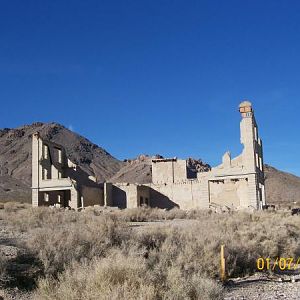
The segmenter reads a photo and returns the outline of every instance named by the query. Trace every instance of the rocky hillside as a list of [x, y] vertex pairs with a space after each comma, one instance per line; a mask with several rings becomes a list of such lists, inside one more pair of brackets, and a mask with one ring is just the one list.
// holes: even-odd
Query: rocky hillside
[[267, 203], [270, 204], [274, 204], [284, 206], [291, 206], [300, 207], [300, 177], [281, 171], [269, 165], [265, 165], [265, 174], [266, 182], [265, 180]]
[[114, 183], [117, 182], [141, 183], [147, 183], [151, 182], [151, 159], [153, 158], [147, 155], [140, 155], [140, 156], [134, 159], [128, 159], [124, 161], [124, 166], [115, 174], [110, 179], [110, 181]]
[[81, 167], [87, 174], [95, 176], [99, 182], [101, 182], [108, 179], [121, 169], [124, 163], [111, 156], [108, 152], [94, 144], [85, 138], [69, 130], [60, 124], [54, 123], [35, 123], [31, 125], [27, 125], [14, 129], [7, 128], [0, 130], [0, 199], [5, 201], [10, 200], [26, 200], [30, 199], [31, 173], [31, 138], [32, 134], [38, 131], [42, 137], [62, 145], [65, 147], [69, 159]]

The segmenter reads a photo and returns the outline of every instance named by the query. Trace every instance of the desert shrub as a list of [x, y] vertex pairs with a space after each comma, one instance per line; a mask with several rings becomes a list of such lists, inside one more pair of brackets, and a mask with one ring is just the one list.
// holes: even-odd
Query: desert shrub
[[293, 218], [292, 216], [281, 213], [272, 213], [256, 212], [252, 214], [237, 214], [232, 218], [229, 219], [226, 225], [227, 229], [234, 228], [234, 235], [226, 241], [227, 247], [227, 255], [230, 269], [229, 270], [232, 275], [251, 273], [256, 270], [256, 259], [260, 257], [269, 257], [273, 258], [280, 257], [298, 257], [299, 253], [300, 227], [300, 218]]
[[9, 279], [9, 276], [7, 270], [7, 260], [2, 256], [0, 256], [0, 286], [4, 286]]
[[[220, 286], [213, 280], [219, 277], [220, 256], [220, 246], [224, 243], [228, 276], [242, 276], [256, 271], [256, 259], [260, 257], [300, 257], [300, 217], [280, 212], [235, 212], [219, 214], [204, 210], [183, 211], [178, 209], [168, 211], [146, 208], [95, 213], [91, 210], [85, 213], [45, 208], [32, 208], [8, 211], [1, 215], [2, 221], [17, 230], [26, 232], [27, 246], [39, 259], [43, 267], [45, 278], [40, 280], [38, 292], [40, 299], [97, 299], [98, 292], [112, 299], [197, 299], [217, 299], [222, 293]], [[127, 222], [164, 220], [160, 222], [147, 223], [142, 226], [134, 226]], [[117, 279], [103, 280], [113, 276]], [[189, 220], [178, 220], [184, 218]]]
[[201, 299], [206, 300], [213, 299], [217, 300], [219, 299], [223, 299], [223, 289], [221, 285], [214, 281], [205, 277], [200, 273], [192, 273], [192, 275], [186, 275], [178, 268], [172, 266], [167, 269], [166, 286], [167, 287], [164, 292], [163, 299], [175, 299], [179, 300], [184, 299]]
[[220, 285], [207, 278], [202, 278], [199, 274], [184, 278], [182, 273], [178, 269], [170, 268], [163, 271], [164, 275], [163, 280], [157, 280], [154, 273], [149, 272], [146, 260], [140, 257], [126, 256], [117, 251], [107, 258], [95, 260], [88, 264], [74, 264], [61, 275], [57, 281], [50, 278], [42, 279], [39, 283], [39, 287], [35, 295], [36, 299], [54, 299], [58, 300], [93, 299], [110, 299], [179, 299], [221, 299], [222, 291]]
[[44, 274], [50, 274], [56, 276], [57, 273], [63, 271], [66, 265], [73, 261], [78, 261], [104, 255], [110, 249], [121, 244], [126, 238], [127, 227], [113, 215], [106, 215], [96, 216], [92, 214], [85, 214], [69, 210], [57, 209], [52, 209], [45, 207], [22, 209], [16, 211], [10, 210], [2, 215], [2, 220], [16, 231], [26, 232], [26, 244], [21, 246], [27, 248], [29, 252], [37, 257], [42, 265]]
[[134, 208], [130, 208], [114, 212], [115, 215], [122, 220], [128, 222], [148, 222], [162, 220], [185, 219], [190, 218], [190, 216], [189, 212], [176, 208], [174, 208], [170, 210], [161, 209], [157, 208], [152, 208], [144, 206], [145, 207]]
[[122, 220], [128, 222], [146, 222], [167, 220], [182, 219], [202, 219], [214, 215], [221, 216], [209, 209], [196, 209], [185, 211], [187, 210], [182, 210], [176, 207], [169, 210], [161, 209], [157, 208], [143, 207], [139, 207], [137, 208], [130, 208], [113, 212], [112, 213]]
[[17, 212], [17, 211], [28, 208], [31, 206], [28, 204], [17, 202], [7, 202], [3, 204], [4, 208], [4, 212], [7, 213]]
[[94, 257], [104, 256], [106, 252], [117, 246], [120, 246], [126, 235], [126, 228], [122, 229], [120, 222], [114, 218], [110, 216], [93, 217], [84, 215], [74, 214], [70, 213], [56, 213], [40, 227], [30, 231], [30, 237], [27, 241], [27, 247], [38, 256], [43, 265], [45, 274], [55, 275], [59, 272], [63, 271], [66, 265], [73, 261], [79, 261], [83, 259], [90, 259]]
[[[114, 247], [122, 248], [124, 253], [129, 253], [131, 249], [146, 256], [155, 263], [177, 264], [179, 268], [184, 268], [193, 272], [199, 270], [210, 277], [217, 277], [219, 268], [219, 253], [221, 244], [225, 245], [229, 276], [238, 276], [256, 272], [256, 258], [261, 257], [298, 257], [300, 253], [299, 241], [300, 237], [300, 216], [293, 216], [280, 212], [238, 212], [218, 214], [204, 210], [194, 210], [186, 212], [176, 209], [165, 211], [160, 209], [140, 208], [108, 212], [97, 216], [91, 212], [85, 213], [45, 208], [39, 208], [21, 209], [14, 212], [5, 212], [5, 221], [12, 225], [16, 230], [29, 231], [28, 247], [37, 254], [43, 264], [46, 274], [54, 274], [61, 271], [73, 260], [79, 261], [85, 257], [89, 259], [95, 256], [104, 256]], [[164, 222], [162, 226], [154, 224], [131, 229], [130, 235], [128, 227], [124, 221], [143, 221], [169, 219], [177, 219], [180, 218], [187, 218], [194, 221], [172, 221], [172, 223]]]
[[138, 207], [140, 208], [130, 208], [122, 210], [115, 212], [115, 215], [122, 220], [128, 222], [141, 222], [152, 221], [161, 220], [165, 219], [164, 214], [165, 216], [165, 211], [160, 209], [154, 208], [142, 207]]
[[33, 228], [42, 226], [49, 216], [50, 215], [56, 213], [50, 209], [45, 207], [33, 208], [29, 206], [29, 208], [26, 204], [24, 208], [20, 208], [18, 203], [16, 204], [9, 202], [5, 204], [5, 209], [0, 211], [0, 217], [4, 222], [5, 224], [10, 226], [15, 231], [25, 231]]
[[[208, 215], [203, 215], [202, 219], [188, 224], [186, 227], [166, 226], [156, 227], [157, 233], [153, 232], [142, 232], [142, 237], [135, 239], [140, 244], [148, 244], [147, 248], [153, 251], [149, 253], [149, 257], [153, 256], [155, 263], [162, 264], [162, 268], [166, 266], [173, 265], [188, 272], [201, 272], [207, 276], [214, 278], [218, 276], [220, 263], [219, 256], [221, 243], [225, 245], [228, 271], [230, 276], [238, 276], [250, 274], [256, 271], [256, 259], [260, 257], [299, 257], [300, 225], [300, 218], [296, 218], [279, 214], [262, 213], [258, 212], [253, 214], [239, 212], [234, 214], [217, 215], [213, 218]], [[155, 247], [151, 247], [154, 243]]]

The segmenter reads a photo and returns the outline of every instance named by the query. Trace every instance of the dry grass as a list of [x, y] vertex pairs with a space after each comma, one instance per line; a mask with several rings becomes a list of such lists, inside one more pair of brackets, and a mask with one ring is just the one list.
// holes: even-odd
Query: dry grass
[[30, 205], [25, 203], [15, 202], [4, 202], [6, 203], [1, 203], [1, 209], [4, 209], [5, 212], [15, 212], [20, 210], [21, 209], [29, 208], [32, 206]]
[[[36, 295], [37, 299], [98, 299], [100, 294], [104, 299], [221, 299], [222, 287], [215, 281], [219, 272], [219, 253], [221, 244], [225, 244], [228, 272], [230, 276], [242, 276], [256, 271], [256, 258], [261, 257], [298, 257], [300, 253], [300, 217], [278, 212], [238, 212], [227, 214], [216, 214], [209, 211], [195, 211], [185, 212], [177, 209], [169, 211], [147, 208], [119, 211], [105, 212], [90, 210], [83, 213], [45, 208], [30, 209], [22, 207], [17, 209], [12, 208], [0, 210], [0, 218], [17, 231], [28, 234], [26, 241], [28, 249], [37, 256], [43, 267], [43, 277], [40, 278]], [[172, 220], [180, 218], [195, 219], [191, 222], [167, 222], [139, 228], [130, 227], [128, 221]]]
[[38, 208], [29, 208], [25, 209], [21, 208], [18, 210], [10, 209], [1, 214], [0, 217], [16, 230], [29, 233], [26, 242], [26, 246], [32, 254], [33, 252], [43, 265], [43, 272], [48, 275], [54, 275], [64, 270], [66, 265], [70, 264], [73, 261], [80, 261], [83, 259], [90, 259], [94, 257], [100, 257], [105, 255], [107, 251], [116, 246], [120, 246], [125, 237], [125, 230], [123, 234], [121, 228], [126, 227], [117, 218], [109, 215], [98, 217], [92, 215], [63, 210], [51, 209], [44, 207]]
[[127, 222], [142, 222], [149, 221], [166, 220], [181, 219], [185, 219], [189, 217], [189, 213], [185, 211], [175, 208], [171, 210], [168, 211], [156, 208], [141, 207], [139, 208], [133, 208], [121, 210], [114, 212], [115, 215], [120, 219]]
[[39, 288], [36, 294], [36, 299], [54, 299], [61, 300], [90, 299], [126, 299], [130, 300], [141, 299], [201, 299], [205, 300], [212, 299], [221, 299], [222, 293], [222, 287], [212, 280], [206, 278], [202, 278], [200, 274], [193, 274], [193, 276], [187, 277], [179, 269], [172, 267], [167, 269], [162, 273], [150, 270], [146, 260], [141, 257], [123, 255], [119, 250], [110, 254], [107, 258], [94, 260], [88, 264], [74, 264], [63, 273], [62, 273], [57, 282], [50, 278], [42, 279], [39, 283]]
[[[170, 210], [166, 210], [155, 208], [143, 207], [138, 208], [130, 208], [122, 210], [118, 210], [111, 213], [115, 215], [119, 218], [118, 219], [128, 222], [145, 222], [161, 220], [187, 219], [193, 219], [202, 218], [203, 215], [208, 215], [212, 214], [212, 210], [192, 210], [186, 211], [176, 208]], [[96, 215], [99, 215], [99, 211], [97, 214], [97, 210], [93, 210]]]
[[214, 277], [218, 276], [219, 268], [219, 253], [221, 244], [225, 244], [228, 270], [229, 276], [238, 276], [250, 274], [256, 271], [256, 259], [259, 257], [298, 257], [300, 254], [299, 242], [300, 238], [300, 217], [285, 216], [281, 214], [261, 213], [250, 214], [246, 213], [236, 213], [231, 215], [216, 215], [212, 216], [203, 214], [202, 219], [185, 227], [170, 227], [153, 228], [153, 232], [142, 232], [138, 238], [139, 243], [151, 249], [156, 249], [160, 260], [163, 260], [163, 264], [171, 264], [179, 268], [183, 268], [188, 272], [200, 271], [210, 277]]

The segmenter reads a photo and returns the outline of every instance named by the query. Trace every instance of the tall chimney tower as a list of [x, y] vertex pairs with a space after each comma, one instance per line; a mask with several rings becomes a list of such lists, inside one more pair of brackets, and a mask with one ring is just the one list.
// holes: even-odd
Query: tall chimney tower
[[258, 135], [258, 127], [255, 119], [254, 112], [251, 102], [246, 100], [239, 104], [239, 111], [241, 114], [242, 119], [240, 124], [241, 138], [241, 143], [245, 146], [242, 153], [243, 165], [249, 175], [248, 179], [249, 191], [249, 197], [250, 205], [257, 208], [261, 208], [265, 203], [264, 173], [263, 161], [263, 157], [262, 142]]

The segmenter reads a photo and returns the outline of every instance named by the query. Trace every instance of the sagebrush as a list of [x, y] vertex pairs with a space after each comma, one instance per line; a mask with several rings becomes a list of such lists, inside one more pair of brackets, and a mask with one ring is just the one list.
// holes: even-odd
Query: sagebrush
[[[281, 212], [237, 212], [218, 214], [211, 211], [196, 210], [187, 212], [177, 209], [169, 211], [145, 208], [117, 211], [91, 209], [81, 212], [68, 211], [56, 209], [19, 207], [15, 209], [12, 204], [8, 209], [1, 210], [0, 219], [14, 230], [28, 234], [25, 241], [27, 249], [37, 257], [43, 267], [43, 276], [39, 278], [36, 299], [221, 299], [223, 288], [217, 281], [219, 274], [219, 261], [220, 245], [225, 244], [227, 271], [229, 276], [242, 276], [256, 271], [256, 258], [261, 257], [298, 257], [300, 253], [300, 217]], [[145, 225], [133, 226], [135, 221], [146, 222]]]

